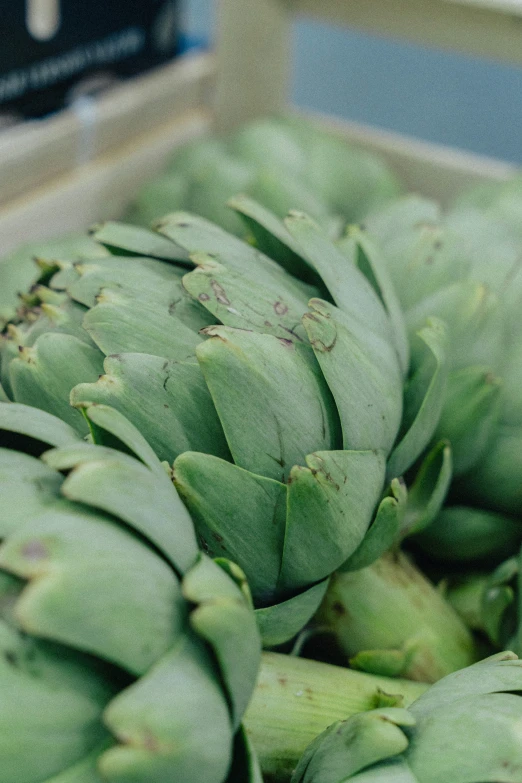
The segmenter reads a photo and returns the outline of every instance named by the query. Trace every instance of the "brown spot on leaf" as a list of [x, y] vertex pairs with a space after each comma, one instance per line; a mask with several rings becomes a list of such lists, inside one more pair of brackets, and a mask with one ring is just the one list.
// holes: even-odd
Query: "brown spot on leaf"
[[214, 292], [216, 299], [219, 303], [227, 306], [231, 304], [230, 300], [228, 298], [224, 289], [217, 280], [211, 280], [211, 286]]
[[292, 340], [285, 338], [278, 338], [280, 343], [285, 347], [288, 347], [293, 348], [294, 344]]
[[279, 301], [277, 301], [274, 305], [274, 310], [276, 314], [280, 316], [284, 315], [288, 312], [288, 308], [283, 302]]
[[337, 333], [332, 342], [328, 344], [317, 338], [310, 341], [312, 345], [317, 351], [322, 352], [331, 352], [335, 346], [337, 339]]
[[209, 295], [205, 293], [202, 293], [198, 295], [198, 299], [201, 301], [207, 301], [211, 298], [210, 297]]
[[147, 750], [153, 753], [157, 753], [160, 749], [158, 741], [156, 737], [150, 731], [146, 730], [143, 737], [143, 747]]
[[332, 611], [337, 615], [341, 617], [342, 616], [346, 615], [347, 612], [343, 604], [339, 601], [335, 601], [332, 605]]
[[38, 561], [47, 559], [49, 555], [49, 551], [43, 542], [37, 539], [27, 542], [23, 547], [21, 553], [24, 558], [30, 561]]

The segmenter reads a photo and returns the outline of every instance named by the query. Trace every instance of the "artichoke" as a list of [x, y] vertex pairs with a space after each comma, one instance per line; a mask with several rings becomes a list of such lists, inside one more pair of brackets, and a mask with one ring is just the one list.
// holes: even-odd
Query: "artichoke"
[[[436, 428], [446, 379], [445, 328], [438, 320], [426, 321], [412, 342], [412, 366], [400, 308], [381, 259], [369, 240], [355, 229], [339, 247], [305, 214], [293, 212], [285, 222], [246, 197], [233, 200], [256, 240], [256, 249], [205, 220], [185, 213], [170, 215], [157, 224], [156, 232], [117, 224], [104, 224], [94, 235], [112, 255], [78, 262], [46, 260], [43, 276], [7, 328], [2, 349], [1, 380], [8, 399], [43, 408], [85, 434], [87, 425], [77, 409], [92, 403], [112, 406], [144, 433], [158, 458], [172, 464], [174, 482], [196, 524], [201, 545], [210, 556], [231, 558], [244, 570], [250, 585], [265, 646], [278, 646], [297, 634], [320, 605], [331, 573], [342, 567], [350, 572], [368, 566], [404, 535], [427, 524], [442, 504], [451, 473], [448, 449], [437, 444], [418, 471], [409, 497], [398, 478], [419, 459]], [[473, 660], [472, 640], [464, 626], [426, 582], [424, 594], [433, 593], [433, 615], [443, 612], [434, 632], [422, 633], [422, 666], [414, 656], [394, 671], [435, 678]], [[434, 671], [427, 673], [426, 643], [433, 651]], [[416, 635], [413, 615], [405, 636]]]
[[522, 780], [522, 745], [520, 741], [520, 725], [522, 717], [522, 662], [512, 653], [501, 653], [445, 678], [434, 685], [407, 709], [400, 707], [386, 707], [358, 715], [332, 725], [310, 745], [298, 765], [292, 778], [292, 783], [344, 783], [348, 781], [400, 783], [511, 783]]
[[519, 315], [522, 304], [522, 267], [520, 252], [520, 236], [506, 221], [501, 222], [496, 214], [461, 203], [444, 217], [434, 203], [415, 197], [407, 197], [369, 217], [365, 225], [380, 244], [403, 307], [410, 335], [414, 333], [427, 314], [442, 317], [450, 332], [450, 369], [445, 401], [435, 437], [448, 439], [452, 445], [455, 477], [453, 498], [460, 504], [481, 506], [491, 511], [517, 516], [522, 514], [521, 476], [522, 398], [520, 394], [522, 371], [522, 347]]
[[396, 178], [379, 157], [349, 146], [340, 138], [300, 118], [274, 117], [253, 122], [223, 140], [213, 138], [195, 141], [176, 152], [164, 174], [150, 182], [137, 197], [126, 219], [146, 227], [160, 215], [177, 210], [193, 211], [239, 236], [245, 233], [244, 223], [226, 206], [227, 200], [239, 193], [246, 193], [282, 219], [290, 209], [304, 210], [332, 234], [337, 236], [346, 222], [354, 222], [401, 192]]
[[105, 406], [86, 406], [83, 411], [93, 439], [86, 443], [71, 426], [46, 412], [18, 404], [0, 403], [0, 469], [2, 492], [0, 515], [0, 690], [2, 694], [0, 758], [1, 783], [132, 782], [168, 781], [218, 783], [228, 780], [260, 782], [260, 774], [240, 722], [255, 685], [260, 658], [260, 643], [246, 583], [239, 569], [228, 561], [215, 562], [199, 552], [193, 525], [164, 468], [140, 433], [118, 412]]

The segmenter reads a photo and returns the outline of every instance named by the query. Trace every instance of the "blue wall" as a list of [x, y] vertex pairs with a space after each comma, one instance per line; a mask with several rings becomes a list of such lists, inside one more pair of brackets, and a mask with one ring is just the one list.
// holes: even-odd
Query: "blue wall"
[[[413, 135], [432, 141], [460, 147], [522, 164], [522, 69], [460, 55], [430, 50], [414, 45], [385, 40], [306, 20], [296, 22], [294, 37], [294, 69], [293, 102], [298, 105]], [[213, 0], [185, 0], [185, 25], [190, 34], [205, 38], [211, 34]]]

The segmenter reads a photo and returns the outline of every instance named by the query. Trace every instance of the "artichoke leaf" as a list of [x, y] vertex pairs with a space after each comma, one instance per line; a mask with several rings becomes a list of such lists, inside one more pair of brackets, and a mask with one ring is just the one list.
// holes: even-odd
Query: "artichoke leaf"
[[406, 318], [408, 329], [413, 336], [430, 317], [440, 318], [447, 326], [450, 338], [447, 348], [448, 361], [452, 370], [475, 364], [488, 365], [497, 371], [499, 360], [503, 355], [505, 340], [505, 315], [498, 296], [490, 291], [484, 284], [471, 280], [460, 280], [435, 291], [407, 311]]
[[186, 251], [161, 235], [147, 229], [115, 221], [108, 221], [93, 228], [92, 233], [94, 240], [107, 248], [112, 253], [118, 255], [127, 254], [159, 259], [172, 262], [183, 262], [190, 265]]
[[170, 305], [143, 298], [136, 299], [130, 291], [108, 289], [103, 289], [98, 297], [96, 306], [89, 310], [84, 319], [83, 326], [100, 349], [106, 355], [125, 353], [146, 353], [178, 361], [193, 358], [195, 348], [201, 341], [201, 337], [173, 314], [179, 297], [174, 296]]
[[184, 626], [186, 611], [179, 584], [168, 565], [126, 530], [105, 518], [85, 512], [62, 501], [61, 506], [39, 516], [12, 533], [0, 548], [0, 567], [28, 581], [16, 605], [15, 614], [21, 628], [39, 636], [61, 642], [111, 661], [136, 674], [140, 674], [172, 646]]
[[99, 763], [102, 778], [113, 783], [134, 783], [138, 781], [156, 781], [171, 780], [177, 783], [220, 783], [225, 779], [230, 765], [233, 734], [227, 701], [211, 655], [200, 640], [190, 634], [182, 636], [174, 646], [137, 682], [119, 694], [110, 704], [105, 713], [105, 723], [120, 740], [119, 745], [106, 751]]
[[401, 535], [408, 536], [420, 532], [430, 525], [440, 512], [446, 498], [452, 478], [452, 454], [448, 444], [442, 440], [425, 457], [415, 477], [413, 484], [409, 489]]
[[448, 336], [444, 323], [435, 318], [428, 320], [428, 324], [417, 333], [417, 348], [418, 356], [413, 374], [406, 388], [404, 398], [403, 432], [389, 459], [387, 474], [389, 478], [399, 477], [413, 464], [431, 440], [436, 429], [444, 403], [448, 372], [448, 365], [446, 355], [446, 348]]
[[320, 606], [326, 592], [330, 580], [326, 579], [291, 597], [271, 606], [255, 609], [256, 619], [261, 636], [264, 648], [276, 647], [294, 638], [303, 628]]
[[93, 453], [92, 461], [83, 461], [69, 474], [62, 487], [62, 494], [68, 499], [94, 507], [118, 517], [140, 533], [163, 553], [181, 575], [194, 564], [199, 552], [191, 518], [173, 486], [135, 459], [134, 464], [118, 459], [97, 458]]
[[339, 568], [339, 572], [361, 570], [371, 565], [395, 545], [400, 537], [400, 532], [404, 517], [406, 504], [406, 494], [398, 479], [393, 479], [390, 489], [391, 494], [383, 499], [379, 505], [374, 519], [366, 535], [357, 549]]
[[465, 668], [448, 675], [431, 687], [415, 701], [414, 715], [418, 718], [427, 715], [435, 709], [444, 708], [452, 702], [462, 700], [469, 696], [492, 693], [511, 692], [521, 692], [522, 684], [522, 660], [518, 659], [515, 653], [508, 651], [496, 654]]
[[494, 430], [492, 438], [488, 448], [480, 463], [462, 478], [457, 485], [459, 493], [465, 497], [472, 498], [474, 505], [484, 506], [508, 514], [520, 516], [522, 509], [522, 482], [519, 478], [522, 474], [522, 425], [510, 426], [499, 424]]
[[106, 741], [77, 763], [57, 775], [44, 781], [44, 783], [104, 783], [101, 777], [98, 767], [98, 759], [111, 743]]
[[291, 274], [307, 282], [317, 285], [322, 285], [321, 281], [315, 270], [306, 259], [301, 248], [291, 235], [282, 221], [269, 209], [244, 194], [229, 199], [228, 205], [240, 215], [255, 242], [255, 246], [268, 256], [276, 261]]
[[98, 297], [104, 289], [113, 289], [116, 293], [121, 292], [124, 297], [142, 300], [157, 308], [168, 309], [169, 314], [175, 317], [191, 330], [196, 332], [213, 321], [204, 307], [188, 295], [182, 286], [181, 278], [188, 270], [169, 265], [153, 259], [124, 257], [111, 257], [107, 259], [77, 263], [75, 267], [79, 274], [78, 279], [67, 288], [71, 297], [89, 307], [95, 307]]
[[465, 506], [445, 506], [437, 516], [435, 520], [416, 537], [416, 543], [432, 557], [446, 561], [465, 563], [488, 558], [498, 560], [516, 551], [522, 542], [522, 530], [518, 519], [497, 513]]
[[[419, 712], [414, 703], [410, 709], [417, 719], [417, 725], [407, 753], [408, 764], [415, 775], [425, 783], [478, 783], [490, 782], [517, 783], [520, 779], [522, 771], [522, 749], [517, 729], [520, 721], [521, 709], [519, 694], [493, 692], [474, 694], [437, 707], [431, 704], [429, 714]], [[451, 752], [434, 754], [434, 748], [451, 748]]]
[[234, 270], [238, 273], [269, 287], [277, 286], [281, 292], [285, 290], [301, 300], [304, 306], [312, 293], [310, 287], [306, 288], [304, 284], [289, 275], [274, 261], [256, 249], [204, 219], [184, 212], [179, 212], [167, 216], [156, 224], [157, 230], [180, 244], [191, 253], [202, 253], [210, 255], [219, 263]]
[[80, 381], [95, 381], [103, 370], [103, 357], [97, 349], [70, 335], [53, 332], [42, 334], [31, 348], [24, 348], [20, 353], [20, 357], [12, 361], [9, 367], [14, 400], [20, 403], [42, 409], [59, 417], [76, 429], [81, 434], [86, 434], [86, 427], [81, 415], [69, 404], [69, 395], [72, 388]]
[[107, 405], [86, 402], [78, 404], [90, 426], [92, 437], [95, 444], [111, 447], [134, 455], [151, 470], [168, 481], [164, 467], [147, 441], [136, 427], [117, 410]]
[[400, 708], [383, 708], [355, 715], [345, 721], [335, 723], [313, 741], [306, 750], [297, 767], [292, 778], [293, 783], [344, 783], [358, 772], [380, 761], [402, 753], [408, 748], [409, 740], [402, 728], [415, 726], [415, 719], [410, 711]]
[[292, 469], [288, 484], [287, 521], [279, 586], [282, 590], [294, 591], [324, 579], [340, 566], [360, 545], [371, 522], [375, 508], [381, 496], [385, 472], [384, 453], [376, 451], [335, 451], [331, 452], [316, 452], [306, 457], [306, 467], [296, 466]]
[[45, 465], [41, 461], [23, 453], [0, 448], [0, 483], [1, 489], [0, 522], [0, 539], [3, 539], [27, 520], [41, 513], [58, 500], [63, 479], [60, 474]]
[[501, 586], [490, 587], [486, 586], [482, 596], [481, 607], [481, 619], [482, 625], [491, 640], [496, 644], [500, 646], [505, 635], [506, 618], [508, 614], [508, 609], [512, 611], [515, 607], [515, 593], [513, 588], [509, 585], [499, 585]]
[[50, 280], [49, 285], [51, 289], [60, 292], [67, 292], [68, 288], [79, 278], [79, 274], [75, 266], [73, 261], [62, 261], [47, 262], [49, 261], [41, 262], [51, 266], [51, 267], [54, 272]]
[[95, 383], [78, 385], [71, 391], [71, 403], [77, 406], [93, 403], [110, 406], [134, 423], [140, 432], [146, 433], [148, 442], [159, 459], [172, 463], [178, 455], [186, 451], [199, 451], [212, 454], [227, 459], [230, 454], [220, 422], [198, 363], [169, 361], [157, 356], [130, 353], [107, 357], [104, 363], [104, 374]]
[[403, 375], [407, 374], [409, 366], [409, 343], [404, 316], [387, 266], [377, 245], [369, 234], [356, 226], [350, 226], [345, 237], [338, 242], [337, 246], [350, 262], [354, 266], [358, 267], [377, 293], [385, 308], [393, 328], [394, 344], [400, 360]]
[[294, 296], [283, 288], [272, 285], [266, 286], [216, 262], [211, 256], [203, 254], [193, 254], [193, 261], [198, 264], [196, 270], [184, 276], [183, 285], [189, 293], [214, 315], [216, 319], [226, 326], [247, 329], [294, 341], [306, 341], [306, 336], [301, 323], [301, 318], [306, 309], [301, 299]]
[[16, 403], [0, 403], [0, 435], [3, 439], [4, 433], [11, 433], [27, 437], [51, 446], [58, 447], [81, 442], [80, 436], [76, 430], [61, 419], [43, 410], [27, 405]]
[[437, 439], [446, 438], [451, 444], [454, 469], [456, 475], [468, 472], [482, 459], [489, 446], [495, 426], [499, 419], [501, 405], [503, 401], [502, 382], [486, 367], [474, 365], [449, 373], [446, 397], [434, 438]]
[[271, 600], [274, 595], [280, 570], [286, 520], [286, 487], [277, 481], [253, 474], [235, 465], [206, 454], [188, 452], [179, 456], [174, 464], [174, 482], [195, 523], [198, 537], [203, 549], [212, 556], [222, 556], [237, 562], [245, 573], [256, 603], [264, 603]]
[[2, 695], [2, 709], [0, 713], [0, 783], [33, 783], [51, 778], [50, 783], [54, 783], [54, 775], [58, 776], [57, 783], [61, 783], [60, 774], [65, 767], [83, 765], [83, 759], [91, 754], [93, 748], [97, 751], [107, 733], [102, 724], [102, 712], [112, 693], [107, 681], [91, 666], [82, 664], [82, 659], [66, 649], [45, 644], [19, 634], [0, 620], [0, 687]]
[[67, 287], [67, 291], [71, 298], [88, 307], [93, 307], [96, 303], [96, 297], [103, 288], [127, 289], [139, 292], [140, 296], [144, 294], [149, 298], [154, 295], [163, 301], [169, 294], [169, 287], [175, 288], [185, 270], [150, 258], [109, 256], [108, 258], [90, 259], [75, 263], [74, 267], [77, 273], [76, 279]]
[[392, 447], [400, 426], [402, 411], [402, 377], [397, 355], [387, 340], [382, 339], [374, 332], [368, 330], [353, 317], [327, 302], [315, 299], [310, 302], [312, 312], [304, 315], [303, 323], [318, 362], [334, 398], [341, 420], [344, 448], [348, 450], [382, 449], [387, 455]]
[[292, 211], [286, 219], [285, 224], [289, 232], [302, 248], [302, 252], [321, 276], [335, 304], [352, 319], [359, 322], [367, 330], [375, 333], [389, 343], [392, 330], [391, 325], [384, 307], [378, 295], [363, 274], [324, 233], [317, 224], [304, 213]]
[[211, 338], [197, 348], [197, 356], [224, 430], [231, 453], [237, 465], [252, 472], [279, 481], [286, 481], [294, 464], [304, 464], [305, 457], [315, 449], [324, 450], [335, 448], [338, 435], [335, 406], [310, 346], [265, 334], [261, 334], [225, 327], [212, 327], [204, 331]]
[[232, 719], [234, 731], [238, 729], [243, 715], [251, 698], [261, 660], [261, 642], [254, 615], [241, 590], [221, 567], [203, 555], [185, 578], [183, 584], [183, 594], [188, 600], [198, 604], [190, 616], [190, 624], [197, 634], [209, 643], [216, 657], [230, 699]]

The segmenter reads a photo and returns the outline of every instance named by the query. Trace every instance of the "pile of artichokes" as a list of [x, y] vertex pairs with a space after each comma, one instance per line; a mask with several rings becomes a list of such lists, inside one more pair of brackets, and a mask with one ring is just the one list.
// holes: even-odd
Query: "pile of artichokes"
[[518, 180], [461, 194], [445, 213], [433, 202], [403, 193], [383, 161], [346, 147], [342, 140], [292, 117], [254, 123], [227, 139], [199, 141], [177, 152], [167, 172], [138, 195], [124, 222], [99, 224], [87, 235], [24, 247], [0, 263], [0, 783], [342, 783], [349, 780], [418, 783], [522, 783], [522, 639], [519, 550], [522, 539], [522, 230], [522, 186]]

